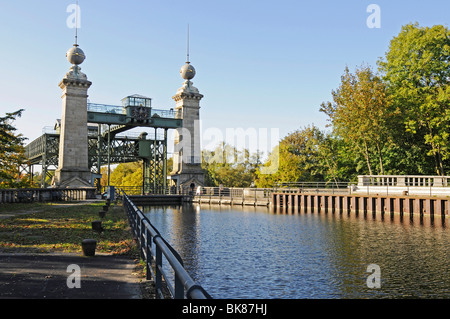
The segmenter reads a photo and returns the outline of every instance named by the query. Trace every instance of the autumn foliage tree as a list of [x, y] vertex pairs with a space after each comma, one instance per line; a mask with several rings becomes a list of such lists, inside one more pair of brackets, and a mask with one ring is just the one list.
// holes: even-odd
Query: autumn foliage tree
[[202, 153], [202, 168], [205, 174], [205, 182], [207, 186], [214, 186], [216, 187], [222, 184], [227, 187], [249, 187], [254, 183], [255, 177], [255, 171], [260, 164], [260, 154], [258, 151], [252, 155], [248, 149], [239, 150], [235, 147], [222, 142], [213, 150], [204, 150]]
[[390, 108], [390, 99], [387, 93], [386, 86], [380, 77], [375, 74], [369, 66], [356, 67], [355, 73], [351, 73], [347, 67], [341, 79], [341, 84], [337, 90], [332, 91], [333, 102], [322, 103], [320, 111], [328, 115], [332, 127], [336, 135], [343, 138], [351, 147], [353, 151], [361, 155], [364, 159], [367, 166], [368, 173], [371, 175], [375, 173], [373, 158], [377, 158], [376, 171], [379, 174], [384, 174], [383, 147], [390, 144], [389, 126], [390, 118], [397, 113]]
[[262, 168], [270, 166], [277, 168], [270, 174], [264, 174], [261, 168], [257, 170], [257, 186], [263, 188], [276, 186], [277, 184], [285, 182], [316, 181], [323, 181], [325, 178], [320, 156], [320, 144], [324, 137], [322, 132], [316, 126], [310, 126], [294, 131], [281, 140], [278, 146], [274, 148], [268, 159], [262, 167]]
[[[143, 184], [143, 171], [142, 166], [144, 165], [140, 162], [132, 162], [128, 163], [121, 163], [111, 169], [110, 176], [109, 185], [119, 187], [141, 187]], [[108, 169], [106, 166], [101, 168], [102, 177], [101, 182], [102, 186], [108, 186]]]

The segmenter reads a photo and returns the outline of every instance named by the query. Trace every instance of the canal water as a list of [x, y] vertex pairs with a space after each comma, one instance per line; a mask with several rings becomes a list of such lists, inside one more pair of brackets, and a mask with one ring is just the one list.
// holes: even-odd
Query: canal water
[[250, 207], [195, 205], [172, 207], [144, 207], [143, 211], [165, 239], [179, 252], [190, 275], [215, 299], [269, 299], [400, 298], [450, 298], [450, 238], [448, 226], [440, 220], [432, 223], [395, 217], [384, 219], [335, 213], [274, 213], [270, 208]]

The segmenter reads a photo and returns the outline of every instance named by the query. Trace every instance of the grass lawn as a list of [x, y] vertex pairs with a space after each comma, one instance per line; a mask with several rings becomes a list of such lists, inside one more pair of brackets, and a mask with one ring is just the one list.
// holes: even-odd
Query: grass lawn
[[[135, 250], [127, 217], [121, 205], [111, 205], [104, 219], [100, 218], [98, 213], [103, 210], [104, 202], [92, 203], [79, 203], [64, 202], [60, 203], [1, 204], [0, 205], [0, 252], [8, 252], [12, 253], [29, 252], [39, 253], [48, 252], [65, 252], [82, 253], [81, 244], [83, 239], [91, 238], [97, 240], [97, 253], [120, 254], [134, 254]], [[91, 222], [95, 220], [102, 220], [103, 232], [99, 233], [92, 230]]]

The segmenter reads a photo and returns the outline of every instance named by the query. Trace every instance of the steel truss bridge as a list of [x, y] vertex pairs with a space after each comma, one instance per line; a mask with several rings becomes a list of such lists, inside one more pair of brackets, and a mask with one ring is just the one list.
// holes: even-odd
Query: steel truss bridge
[[[122, 106], [88, 103], [88, 155], [89, 165], [92, 175], [91, 182], [93, 186], [100, 187], [101, 167], [107, 165], [109, 170], [110, 165], [116, 164], [143, 161], [143, 192], [148, 193], [165, 193], [167, 189], [167, 133], [169, 129], [175, 129], [182, 126], [182, 120], [180, 115], [172, 109], [168, 110], [158, 110], [151, 108], [151, 99], [137, 95], [133, 95], [122, 99]], [[34, 165], [42, 165], [42, 178], [40, 187], [44, 188], [49, 186], [44, 179], [54, 176], [50, 173], [58, 167], [60, 137], [59, 130], [59, 119], [52, 130], [44, 129], [43, 135], [33, 141], [25, 147], [29, 168], [28, 172], [33, 175]], [[154, 134], [142, 133], [138, 136], [123, 133], [138, 127], [154, 128]]]

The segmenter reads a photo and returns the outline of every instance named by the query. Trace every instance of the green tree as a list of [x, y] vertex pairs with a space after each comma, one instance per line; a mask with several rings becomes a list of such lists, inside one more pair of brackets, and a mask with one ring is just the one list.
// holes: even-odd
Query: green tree
[[277, 182], [282, 182], [282, 178], [279, 173], [280, 167], [280, 144], [274, 147], [272, 151], [269, 155], [267, 160], [262, 164], [260, 168], [256, 170], [256, 186], [260, 188], [269, 188], [274, 187]]
[[303, 129], [294, 131], [281, 140], [278, 146], [275, 147], [267, 160], [262, 167], [276, 167], [277, 169], [270, 174], [263, 174], [262, 169], [258, 169], [256, 173], [257, 177], [256, 185], [259, 187], [272, 187], [279, 183], [285, 182], [316, 181], [324, 181], [324, 164], [320, 162], [319, 150], [319, 146], [324, 137], [323, 133], [316, 126], [311, 126]]
[[[396, 115], [398, 111], [393, 111], [390, 106], [390, 99], [387, 93], [386, 87], [381, 78], [376, 75], [369, 66], [357, 67], [353, 75], [347, 67], [344, 74], [341, 78], [341, 83], [339, 88], [332, 92], [333, 102], [322, 103], [320, 111], [328, 115], [331, 125], [336, 136], [341, 138], [350, 146], [352, 151], [358, 155], [363, 157], [369, 174], [372, 175], [375, 170], [380, 174], [384, 174], [383, 147], [390, 145], [389, 124], [392, 116]], [[376, 164], [373, 163], [375, 157]]]
[[[142, 162], [131, 162], [129, 163], [123, 163], [119, 164], [111, 171], [110, 178], [110, 184], [117, 187], [132, 186], [142, 186], [143, 182]], [[103, 186], [107, 186], [107, 167], [101, 167], [102, 176], [101, 185]]]
[[27, 161], [23, 144], [25, 139], [21, 134], [15, 134], [16, 128], [12, 125], [16, 118], [21, 116], [24, 110], [22, 109], [12, 113], [6, 113], [5, 117], [0, 117], [0, 188], [17, 188], [34, 186], [32, 179], [30, 179], [28, 175], [25, 175], [20, 172], [20, 166], [24, 165]]
[[317, 140], [318, 148], [318, 167], [316, 168], [324, 177], [324, 181], [337, 183], [356, 179], [357, 173], [355, 166], [355, 159], [347, 143], [342, 139], [331, 133], [324, 133], [321, 139]]
[[445, 163], [450, 158], [449, 139], [450, 109], [449, 105], [450, 99], [450, 33], [448, 28], [441, 25], [431, 27], [421, 27], [416, 23], [403, 26], [400, 34], [391, 40], [389, 49], [384, 58], [378, 61], [379, 68], [388, 87], [389, 93], [392, 97], [394, 106], [403, 116], [402, 122], [407, 132], [413, 136], [416, 141], [415, 148], [421, 148], [421, 144], [425, 144], [428, 148], [426, 153], [434, 158], [435, 172], [441, 175], [445, 174]]
[[225, 143], [222, 143], [216, 147], [214, 151], [204, 150], [202, 153], [202, 167], [205, 174], [205, 185], [216, 187], [221, 184], [227, 187], [250, 187], [256, 178], [255, 172], [257, 167], [260, 163], [260, 153], [258, 152], [252, 155], [247, 149], [239, 150], [232, 146]]

